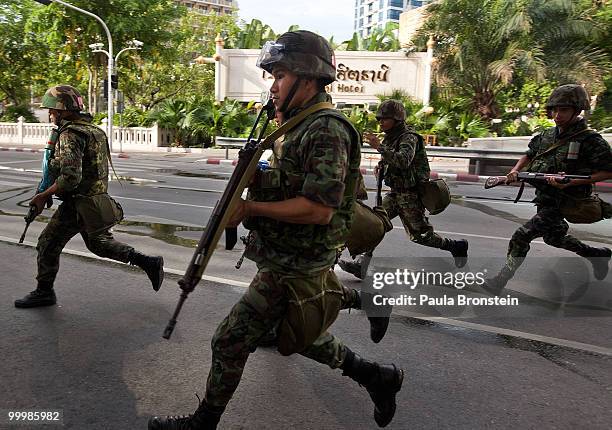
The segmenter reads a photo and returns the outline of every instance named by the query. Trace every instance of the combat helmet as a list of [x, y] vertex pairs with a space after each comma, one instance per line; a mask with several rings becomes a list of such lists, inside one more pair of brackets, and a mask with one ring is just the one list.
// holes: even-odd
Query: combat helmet
[[79, 92], [74, 87], [67, 85], [59, 85], [51, 87], [47, 90], [42, 98], [41, 108], [54, 109], [59, 110], [74, 111], [78, 112], [82, 111], [84, 107], [82, 98]]
[[580, 111], [586, 111], [590, 110], [589, 96], [584, 87], [576, 84], [565, 84], [567, 85], [562, 85], [554, 89], [546, 103], [546, 110], [549, 111], [556, 107], [572, 107]]
[[376, 119], [379, 120], [384, 118], [388, 118], [393, 119], [400, 122], [404, 122], [406, 119], [406, 113], [405, 109], [403, 105], [400, 101], [392, 99], [388, 99], [381, 103], [376, 114]]
[[335, 57], [333, 51], [327, 41], [322, 37], [309, 31], [301, 30], [283, 33], [275, 42], [269, 41], [264, 44], [256, 65], [271, 74], [274, 65], [279, 65], [285, 67], [296, 75], [320, 80], [326, 85], [334, 81], [336, 77]]

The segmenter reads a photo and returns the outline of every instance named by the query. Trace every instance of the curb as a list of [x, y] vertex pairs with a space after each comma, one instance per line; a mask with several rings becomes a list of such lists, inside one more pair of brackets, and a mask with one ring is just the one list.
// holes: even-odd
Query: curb
[[[443, 179], [455, 182], [473, 182], [484, 183], [489, 176], [483, 176], [460, 172], [456, 173], [444, 172], [432, 172], [430, 174], [430, 179]], [[227, 165], [236, 166], [238, 159], [227, 159], [214, 157], [197, 160], [205, 164], [222, 165]], [[40, 153], [44, 152], [44, 148], [31, 148], [9, 147], [0, 147], [0, 151], [10, 151], [34, 153]], [[612, 192], [612, 182], [599, 182], [594, 185], [599, 189], [596, 191], [608, 192]], [[374, 175], [374, 168], [360, 167], [361, 174], [368, 175]], [[129, 158], [128, 154], [124, 152], [120, 153], [114, 152], [111, 155], [118, 158]], [[192, 153], [191, 148], [163, 148], [166, 149], [181, 149], [180, 153]], [[202, 150], [198, 148], [192, 148], [198, 150], [192, 152], [197, 153]], [[176, 152], [174, 151], [163, 151], [166, 152]]]

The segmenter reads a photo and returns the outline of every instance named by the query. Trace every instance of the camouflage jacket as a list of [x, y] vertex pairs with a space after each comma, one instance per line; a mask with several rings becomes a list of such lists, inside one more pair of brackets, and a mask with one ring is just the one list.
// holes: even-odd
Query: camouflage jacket
[[57, 195], [61, 198], [67, 198], [77, 194], [90, 196], [107, 192], [108, 184], [108, 147], [105, 133], [98, 127], [92, 124], [90, 116], [83, 115], [82, 120], [64, 122], [60, 128], [59, 142], [56, 146], [54, 157], [49, 163], [50, 173], [55, 177], [58, 188]]
[[[328, 268], [335, 263], [338, 249], [344, 245], [351, 224], [360, 159], [360, 149], [359, 134], [337, 110], [328, 109], [314, 113], [285, 135], [283, 143], [276, 147], [271, 169], [258, 173], [249, 189], [249, 198], [259, 201], [279, 201], [301, 196], [313, 201], [336, 209], [328, 225], [295, 224], [262, 217], [246, 220], [245, 226], [255, 232], [255, 238], [247, 249], [246, 257], [256, 262], [259, 267], [265, 267], [275, 271], [292, 275], [309, 275]], [[317, 103], [331, 100], [327, 93], [319, 93], [304, 108]], [[298, 111], [288, 112], [287, 119], [295, 115]]]
[[397, 125], [386, 133], [379, 149], [383, 162], [386, 166], [384, 181], [393, 191], [398, 192], [408, 191], [416, 186], [420, 182], [428, 180], [430, 175], [430, 168], [422, 138], [403, 122]]
[[[558, 127], [552, 127], [535, 136], [530, 142], [526, 154], [530, 161], [526, 168], [527, 171], [545, 173], [556, 173], [563, 172], [576, 175], [590, 175], [597, 171], [612, 171], [612, 154], [610, 146], [598, 133], [588, 129], [586, 122], [583, 118], [571, 126], [560, 135]], [[573, 186], [560, 190], [545, 184], [537, 184], [536, 189], [536, 197], [534, 201], [537, 204], [558, 206], [562, 200], [568, 197], [580, 198], [589, 196], [593, 189], [592, 185]], [[569, 147], [572, 142], [578, 142], [580, 146], [577, 161], [568, 160], [567, 156]], [[561, 144], [550, 152], [544, 152], [556, 144]]]

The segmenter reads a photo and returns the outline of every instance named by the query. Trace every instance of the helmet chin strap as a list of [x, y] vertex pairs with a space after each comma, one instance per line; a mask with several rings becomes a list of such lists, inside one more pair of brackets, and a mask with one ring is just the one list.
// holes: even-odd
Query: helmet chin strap
[[279, 112], [285, 112], [293, 98], [294, 97], [302, 78], [298, 76], [291, 88], [283, 103], [279, 109], [278, 108]]

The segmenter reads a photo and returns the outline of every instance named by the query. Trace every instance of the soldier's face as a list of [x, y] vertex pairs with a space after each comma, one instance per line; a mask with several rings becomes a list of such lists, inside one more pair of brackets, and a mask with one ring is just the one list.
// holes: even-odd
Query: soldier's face
[[552, 108], [552, 118], [557, 126], [561, 128], [567, 127], [572, 124], [576, 120], [577, 116], [577, 112], [573, 107], [565, 106], [557, 106]]
[[61, 111], [54, 109], [49, 109], [49, 120], [51, 123], [58, 124], [59, 120], [60, 122], [61, 115]]
[[[277, 110], [282, 107], [291, 89], [298, 78], [298, 76], [284, 67], [275, 67], [272, 71], [274, 81], [270, 89], [270, 92], [272, 96], [273, 102]], [[302, 79], [299, 84], [298, 88], [286, 109], [288, 110], [294, 107], [300, 106], [310, 99], [309, 85], [307, 80]]]
[[391, 118], [379, 118], [378, 120], [380, 127], [380, 129], [384, 132], [386, 132], [394, 127], [395, 123], [395, 120]]

